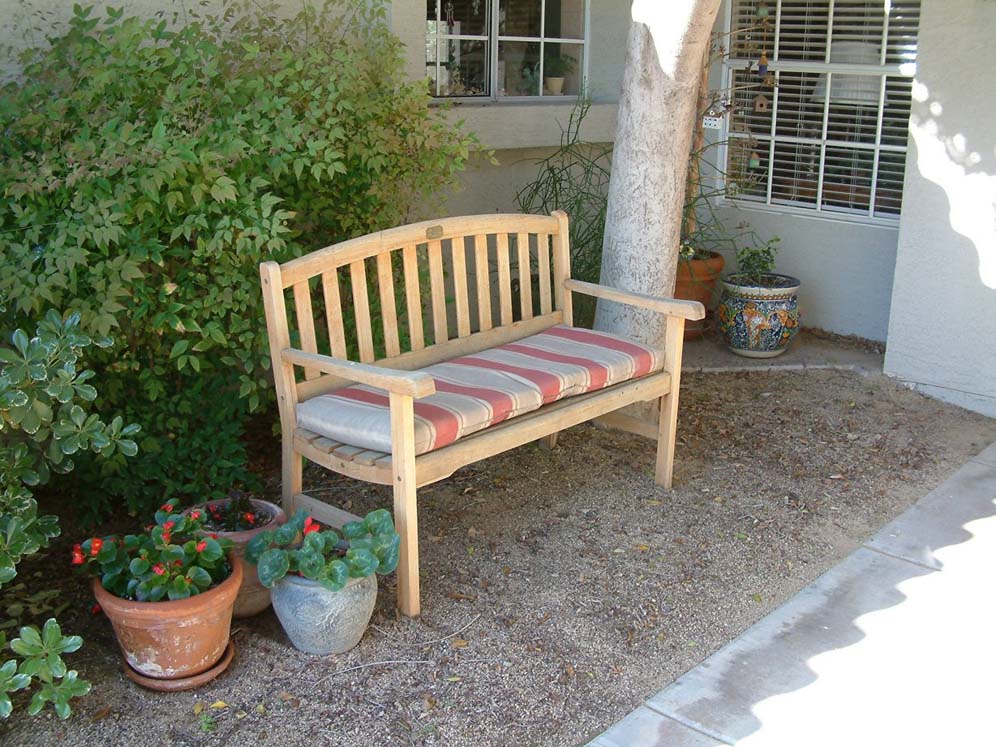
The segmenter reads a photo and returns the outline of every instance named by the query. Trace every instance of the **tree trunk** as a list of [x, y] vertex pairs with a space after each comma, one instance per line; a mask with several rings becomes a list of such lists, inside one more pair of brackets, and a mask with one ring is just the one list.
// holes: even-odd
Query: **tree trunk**
[[[674, 288], [688, 166], [702, 62], [721, 0], [634, 0], [618, 116], [609, 191], [600, 281], [606, 285], [657, 296], [671, 296]], [[597, 304], [595, 327], [663, 348], [665, 332], [664, 318], [656, 313], [601, 300]]]

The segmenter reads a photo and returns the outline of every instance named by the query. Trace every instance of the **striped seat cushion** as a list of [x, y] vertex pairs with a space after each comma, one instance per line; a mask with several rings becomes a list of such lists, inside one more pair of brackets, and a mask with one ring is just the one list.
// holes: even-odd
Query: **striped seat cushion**
[[[538, 334], [505, 345], [420, 369], [433, 377], [437, 392], [414, 402], [416, 453], [425, 453], [447, 445], [463, 437], [555, 401], [610, 386], [661, 370], [665, 359], [662, 352], [611, 334], [557, 325]], [[354, 384], [302, 402], [297, 406], [298, 426], [342, 443], [383, 452], [391, 452], [389, 398], [383, 389]]]

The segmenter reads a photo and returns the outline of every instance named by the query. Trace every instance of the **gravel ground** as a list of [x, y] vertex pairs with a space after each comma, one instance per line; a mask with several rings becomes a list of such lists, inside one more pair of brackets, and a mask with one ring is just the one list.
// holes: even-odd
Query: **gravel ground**
[[[418, 620], [401, 619], [394, 611], [394, 578], [382, 579], [377, 609], [361, 645], [343, 657], [304, 656], [290, 647], [271, 611], [235, 625], [236, 659], [227, 673], [200, 691], [167, 695], [146, 692], [123, 678], [111, 630], [104, 617], [90, 617], [87, 589], [62, 569], [71, 537], [55, 550], [59, 561], [41, 559], [35, 572], [57, 577], [70, 608], [60, 615], [66, 629], [83, 633], [87, 644], [70, 662], [95, 684], [69, 721], [22, 719], [0, 731], [4, 744], [265, 745], [577, 745], [594, 736], [809, 583], [996, 437], [996, 422], [922, 397], [882, 377], [840, 371], [686, 375], [683, 382], [676, 489], [670, 494], [652, 484], [654, 446], [642, 438], [581, 426], [566, 432], [553, 452], [530, 445], [474, 466], [420, 492], [423, 616]], [[391, 504], [387, 491], [316, 472], [306, 473], [306, 489], [356, 513]]]

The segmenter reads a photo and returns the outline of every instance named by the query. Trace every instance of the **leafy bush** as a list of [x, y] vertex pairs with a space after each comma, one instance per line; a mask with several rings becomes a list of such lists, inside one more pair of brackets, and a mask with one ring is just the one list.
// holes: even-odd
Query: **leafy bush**
[[242, 434], [248, 415], [272, 401], [269, 364], [257, 266], [263, 259], [285, 260], [329, 243], [407, 221], [413, 207], [444, 188], [462, 167], [476, 141], [431, 108], [424, 84], [405, 82], [401, 43], [387, 31], [384, 0], [337, 0], [283, 19], [274, 5], [229, 1], [221, 16], [199, 18], [176, 28], [109, 9], [103, 19], [77, 7], [67, 33], [25, 57], [22, 79], [0, 93], [0, 190], [0, 232], [6, 271], [0, 279], [0, 295], [9, 297], [10, 310], [0, 327], [12, 328], [50, 303], [80, 313], [83, 330], [98, 336], [114, 332], [121, 345], [94, 358], [106, 403], [143, 427], [141, 455], [126, 466], [120, 456], [86, 466], [85, 477], [102, 481], [91, 510], [108, 509], [106, 494], [124, 497], [132, 511], [157, 505], [170, 496], [222, 497], [234, 482], [250, 479]]
[[[56, 516], [38, 516], [38, 505], [31, 489], [48, 481], [53, 472], [66, 473], [73, 469], [75, 456], [88, 451], [106, 458], [137, 453], [137, 446], [130, 437], [140, 431], [137, 425], [124, 425], [120, 415], [107, 424], [88, 409], [98, 394], [90, 382], [95, 372], [79, 367], [82, 353], [96, 341], [78, 331], [79, 316], [74, 314], [65, 319], [50, 310], [31, 338], [19, 328], [10, 337], [11, 347], [0, 346], [0, 587], [16, 577], [19, 560], [44, 548], [60, 533]], [[78, 679], [76, 671], [67, 669], [60, 655], [77, 650], [83, 641], [77, 636], [63, 636], [55, 619], [48, 619], [42, 631], [26, 625], [8, 647], [16, 656], [0, 665], [0, 717], [6, 717], [13, 711], [9, 693], [39, 684], [27, 711], [36, 714], [50, 701], [60, 719], [70, 715], [69, 699], [87, 693], [90, 684]], [[6, 639], [0, 636], [0, 651], [7, 648]], [[96, 344], [108, 347], [110, 340], [98, 340]]]

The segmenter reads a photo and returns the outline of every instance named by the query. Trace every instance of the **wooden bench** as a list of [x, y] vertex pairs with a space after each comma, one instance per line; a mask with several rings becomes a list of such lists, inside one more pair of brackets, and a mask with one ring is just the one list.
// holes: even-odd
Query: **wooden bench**
[[[702, 304], [632, 293], [571, 279], [567, 215], [559, 210], [551, 215], [490, 215], [458, 217], [403, 226], [337, 244], [283, 264], [264, 262], [260, 267], [270, 347], [282, 429], [282, 493], [285, 510], [307, 509], [320, 521], [339, 524], [343, 512], [302, 492], [303, 457], [342, 475], [393, 487], [395, 523], [401, 538], [397, 602], [404, 615], [415, 616], [420, 612], [416, 488], [446, 478], [459, 468], [540, 438], [553, 447], [558, 431], [593, 419], [658, 440], [655, 480], [660, 486], [671, 487], [684, 321], [704, 317]], [[573, 326], [572, 292], [631, 305], [668, 315], [662, 371], [550, 404], [416, 456], [413, 402], [437, 391], [434, 378], [418, 369], [521, 340], [559, 325]], [[390, 450], [378, 451], [336, 441], [299, 426], [298, 404], [353, 383], [383, 389], [389, 398]], [[660, 400], [659, 423], [653, 424], [614, 412], [633, 403]], [[345, 323], [352, 308], [357, 362], [348, 359]], [[316, 325], [314, 296], [320, 294], [324, 325]]]

